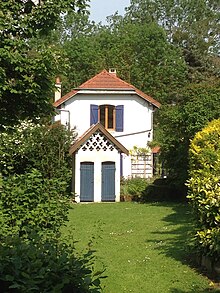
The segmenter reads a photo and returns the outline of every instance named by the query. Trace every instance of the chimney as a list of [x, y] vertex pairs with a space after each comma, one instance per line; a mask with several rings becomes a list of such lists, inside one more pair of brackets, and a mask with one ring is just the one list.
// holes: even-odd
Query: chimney
[[116, 70], [115, 68], [110, 68], [109, 70], [109, 74], [110, 73], [116, 76], [117, 75]]
[[61, 84], [60, 77], [56, 77], [55, 88], [56, 86], [55, 95], [55, 102], [60, 99], [62, 95], [61, 94]]

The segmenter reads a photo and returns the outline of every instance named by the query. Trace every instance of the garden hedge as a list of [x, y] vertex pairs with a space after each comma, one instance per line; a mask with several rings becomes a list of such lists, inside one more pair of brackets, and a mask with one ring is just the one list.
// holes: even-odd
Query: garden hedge
[[196, 231], [194, 239], [195, 248], [200, 255], [209, 256], [215, 261], [220, 260], [220, 119], [211, 121], [202, 131], [197, 133], [191, 142], [189, 155], [190, 157], [190, 167], [189, 172], [190, 178], [188, 181], [187, 185], [189, 189], [188, 194], [192, 207], [195, 220], [195, 225]]

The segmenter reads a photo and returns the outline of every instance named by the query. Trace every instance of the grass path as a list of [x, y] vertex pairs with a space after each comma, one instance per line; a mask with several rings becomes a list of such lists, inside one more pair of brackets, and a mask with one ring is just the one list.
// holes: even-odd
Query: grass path
[[110, 293], [121, 293], [125, 292], [140, 293], [164, 293], [168, 292], [175, 293], [202, 293], [209, 292], [209, 280], [188, 266], [185, 259], [187, 255], [185, 247], [188, 232], [190, 229], [190, 215], [186, 206], [179, 204], [148, 204], [144, 205], [133, 203], [102, 203], [98, 204], [77, 204], [70, 212], [70, 221], [68, 229], [73, 233], [74, 237], [78, 242], [76, 245], [77, 250], [85, 250], [90, 240], [92, 240], [92, 246], [96, 251], [97, 262], [95, 267], [99, 268], [103, 262], [106, 267], [106, 272], [107, 278], [102, 280], [102, 284], [104, 288], [103, 292]]

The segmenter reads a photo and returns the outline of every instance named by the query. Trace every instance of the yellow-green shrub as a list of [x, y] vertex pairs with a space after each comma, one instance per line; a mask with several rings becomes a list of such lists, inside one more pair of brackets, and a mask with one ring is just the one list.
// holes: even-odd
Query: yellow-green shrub
[[189, 198], [192, 205], [197, 233], [194, 238], [197, 250], [204, 255], [208, 255], [216, 259], [220, 259], [220, 119], [211, 122], [201, 131], [196, 134], [190, 145], [190, 168], [189, 172], [190, 178], [187, 184], [189, 188], [188, 198]]

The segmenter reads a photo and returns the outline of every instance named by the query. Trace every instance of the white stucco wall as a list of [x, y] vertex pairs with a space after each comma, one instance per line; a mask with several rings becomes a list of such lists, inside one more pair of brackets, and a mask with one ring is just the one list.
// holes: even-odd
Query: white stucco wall
[[103, 92], [100, 94], [98, 93], [78, 94], [64, 103], [60, 113], [56, 118], [56, 120], [60, 120], [63, 125], [67, 124], [70, 116], [70, 124], [71, 128], [75, 127], [78, 134], [80, 137], [90, 126], [90, 105], [93, 104], [100, 105], [104, 104], [119, 105], [124, 105], [124, 132], [119, 132], [111, 131], [111, 134], [115, 137], [129, 150], [133, 148], [133, 146], [146, 147], [147, 142], [152, 140], [152, 116], [153, 108], [149, 104], [149, 103], [135, 94], [111, 94], [107, 92]]
[[[130, 151], [136, 146], [138, 147], [145, 148], [148, 142], [153, 140], [153, 106], [133, 92], [127, 91], [120, 92], [116, 91], [90, 91], [84, 90], [62, 104], [61, 110], [54, 120], [61, 120], [61, 124], [67, 125], [70, 121], [70, 127], [75, 128], [79, 138], [90, 126], [90, 104], [100, 105], [107, 104], [118, 106], [116, 105], [124, 105], [124, 132], [109, 131], [112, 135]], [[131, 157], [125, 156], [123, 160], [123, 176], [127, 177], [131, 176]]]
[[90, 152], [91, 151], [83, 151], [82, 149], [78, 149], [80, 150], [76, 153], [75, 160], [75, 188], [76, 202], [80, 202], [80, 163], [83, 162], [94, 162], [94, 202], [101, 202], [101, 197], [102, 177], [101, 179], [102, 174], [101, 170], [102, 164], [102, 162], [110, 161], [115, 162], [115, 201], [119, 202], [120, 200], [120, 153], [115, 149], [112, 151], [104, 151], [102, 150], [98, 151], [94, 150]]

